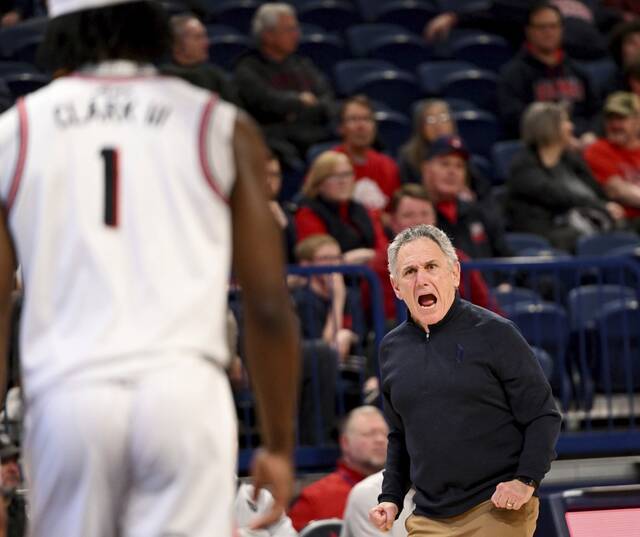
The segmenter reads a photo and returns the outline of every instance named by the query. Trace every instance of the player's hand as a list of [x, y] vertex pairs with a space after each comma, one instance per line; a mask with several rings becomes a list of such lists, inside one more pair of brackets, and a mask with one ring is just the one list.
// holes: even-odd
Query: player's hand
[[268, 486], [273, 496], [273, 504], [269, 512], [251, 522], [248, 529], [258, 529], [265, 528], [277, 522], [289, 504], [293, 490], [293, 471], [291, 458], [283, 454], [271, 452], [263, 448], [259, 448], [252, 461], [251, 475], [254, 488], [254, 501], [257, 501], [259, 493], [262, 487]]
[[372, 524], [381, 531], [389, 531], [392, 527], [398, 513], [398, 508], [393, 502], [382, 502], [375, 507], [369, 510], [369, 519]]
[[529, 501], [532, 496], [535, 489], [531, 486], [527, 485], [516, 479], [510, 481], [499, 483], [491, 499], [494, 505], [498, 508], [512, 510], [518, 510]]

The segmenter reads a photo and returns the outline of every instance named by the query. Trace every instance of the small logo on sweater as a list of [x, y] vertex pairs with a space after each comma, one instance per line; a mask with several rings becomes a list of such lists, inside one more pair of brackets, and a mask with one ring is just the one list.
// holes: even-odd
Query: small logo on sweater
[[464, 348], [459, 344], [457, 344], [456, 349], [456, 363], [461, 364], [463, 360], [464, 356]]

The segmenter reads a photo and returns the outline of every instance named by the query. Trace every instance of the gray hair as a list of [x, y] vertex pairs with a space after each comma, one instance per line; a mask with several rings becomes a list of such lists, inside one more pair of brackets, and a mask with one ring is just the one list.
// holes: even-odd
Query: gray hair
[[530, 146], [541, 147], [551, 145], [559, 141], [561, 135], [560, 126], [563, 118], [567, 116], [567, 109], [566, 105], [562, 103], [546, 102], [535, 102], [528, 106], [522, 117], [521, 128], [521, 137], [525, 144]]
[[255, 39], [259, 41], [263, 33], [276, 27], [280, 17], [289, 15], [295, 17], [296, 13], [294, 8], [289, 4], [280, 2], [278, 3], [267, 3], [260, 6], [256, 11], [252, 20], [252, 34]]
[[397, 258], [398, 254], [402, 246], [419, 239], [425, 238], [434, 241], [445, 255], [451, 267], [458, 261], [458, 257], [451, 241], [447, 235], [440, 229], [432, 225], [421, 224], [401, 231], [394, 239], [388, 247], [388, 269], [391, 275], [395, 277]]

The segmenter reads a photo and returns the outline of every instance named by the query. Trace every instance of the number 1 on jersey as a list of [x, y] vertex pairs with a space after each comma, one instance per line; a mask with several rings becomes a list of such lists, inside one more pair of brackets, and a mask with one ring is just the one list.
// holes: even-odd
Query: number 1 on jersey
[[101, 151], [101, 156], [104, 163], [105, 189], [104, 223], [110, 227], [117, 227], [118, 221], [119, 165], [118, 167], [119, 154], [117, 149], [110, 148], [106, 148]]

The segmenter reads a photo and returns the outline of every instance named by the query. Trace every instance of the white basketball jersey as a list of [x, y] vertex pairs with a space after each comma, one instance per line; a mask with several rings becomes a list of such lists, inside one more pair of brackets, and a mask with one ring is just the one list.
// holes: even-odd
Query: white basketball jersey
[[31, 397], [52, 384], [82, 375], [117, 376], [134, 368], [147, 367], [169, 354], [200, 353], [224, 365], [227, 359], [225, 326], [231, 246], [231, 218], [227, 202], [235, 175], [231, 142], [237, 109], [213, 96], [178, 79], [157, 76], [151, 69], [139, 69], [127, 62], [112, 62], [93, 71], [62, 78], [26, 98], [0, 118], [0, 190], [23, 273], [25, 292], [21, 332], [21, 351], [25, 390]]

